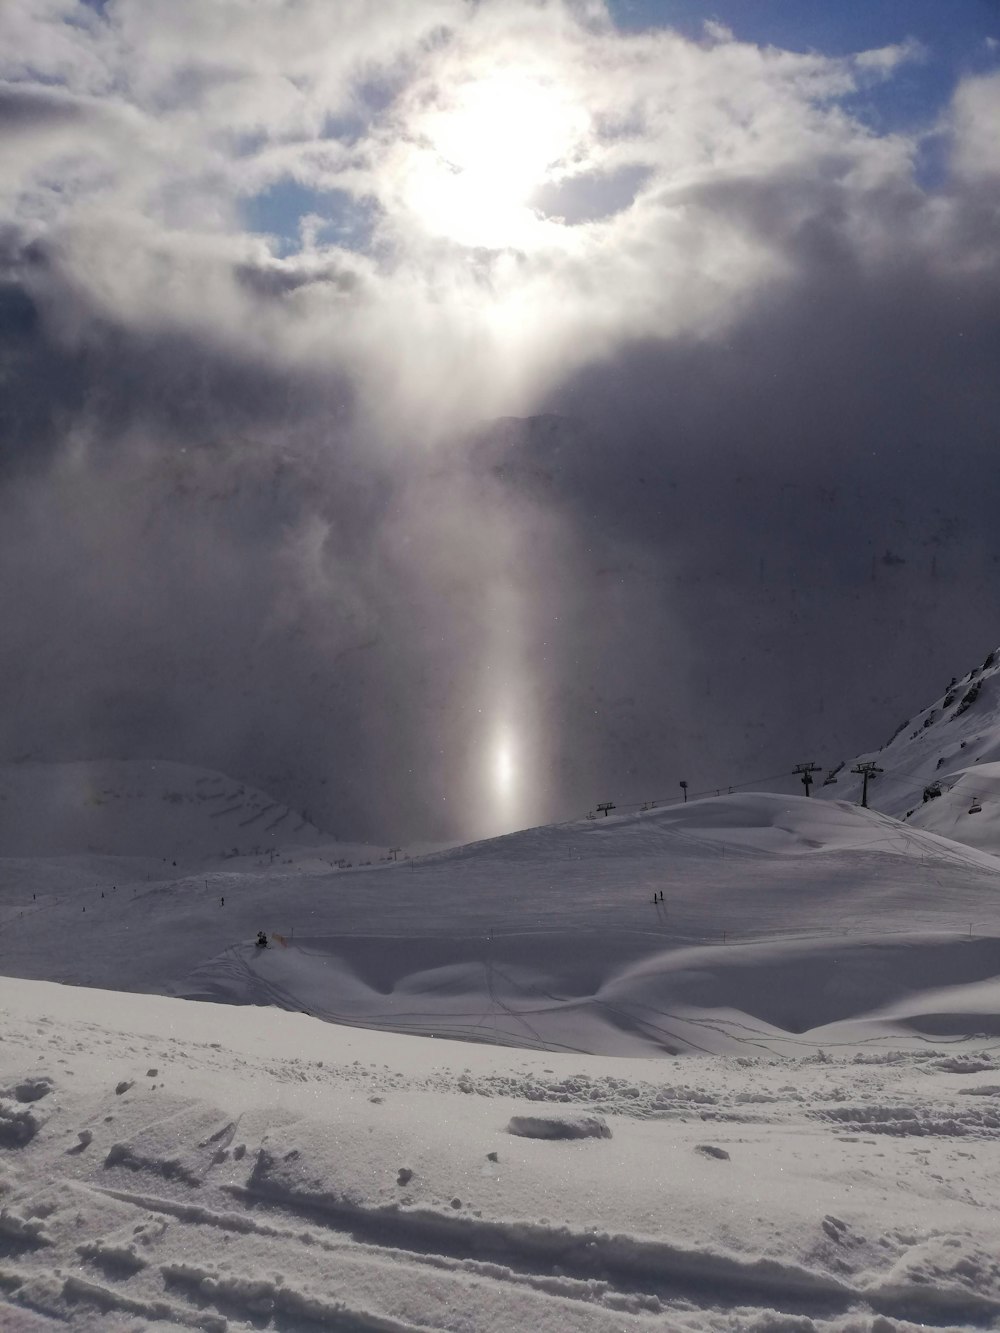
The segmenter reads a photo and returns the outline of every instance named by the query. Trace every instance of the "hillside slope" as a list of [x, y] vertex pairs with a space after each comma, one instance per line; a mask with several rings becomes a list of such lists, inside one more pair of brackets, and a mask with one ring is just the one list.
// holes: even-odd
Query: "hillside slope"
[[0, 858], [90, 854], [109, 856], [157, 857], [188, 860], [267, 851], [286, 846], [313, 846], [330, 840], [298, 813], [260, 791], [217, 772], [164, 761], [99, 760], [83, 762], [49, 763], [28, 762], [0, 765]]
[[[752, 793], [602, 819], [534, 829], [411, 861], [339, 870], [308, 848], [273, 860], [160, 869], [154, 878], [78, 885], [27, 890], [14, 875], [3, 890], [0, 970], [15, 975], [112, 988], [281, 1007], [353, 1024], [522, 1045], [637, 1054], [740, 1049], [750, 1031], [758, 1048], [774, 1052], [816, 1026], [872, 1018], [888, 1005], [905, 1003], [895, 1026], [920, 1025], [922, 990], [989, 981], [1000, 973], [1000, 860], [849, 804]], [[959, 1006], [948, 1031], [992, 1031], [994, 1006], [977, 999], [974, 1011]], [[252, 942], [262, 928], [277, 946], [260, 952]]]
[[956, 679], [927, 707], [900, 725], [894, 735], [879, 749], [864, 753], [833, 771], [815, 790], [823, 798], [853, 801], [861, 800], [862, 779], [851, 771], [860, 763], [872, 761], [882, 770], [869, 784], [869, 805], [916, 826], [991, 852], [1000, 852], [1000, 648], [960, 679]]

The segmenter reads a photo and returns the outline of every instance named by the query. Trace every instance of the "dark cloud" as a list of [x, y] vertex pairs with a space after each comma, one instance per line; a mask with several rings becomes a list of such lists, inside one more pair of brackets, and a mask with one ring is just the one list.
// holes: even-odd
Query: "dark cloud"
[[532, 196], [530, 203], [544, 215], [561, 218], [566, 224], [573, 225], [608, 218], [628, 207], [651, 176], [651, 169], [644, 165], [628, 165], [609, 172], [592, 172], [543, 187]]
[[12, 231], [0, 234], [0, 429], [0, 476], [14, 468], [45, 465], [61, 438], [61, 409], [78, 412], [86, 387], [71, 358], [52, 344], [44, 328], [37, 301], [21, 277], [22, 267], [33, 261], [26, 246], [22, 254]]
[[[82, 299], [37, 248], [3, 289], [2, 334], [7, 460], [0, 559], [12, 574], [0, 593], [6, 710], [0, 735], [4, 755], [159, 755], [207, 763], [271, 787], [344, 835], [401, 838], [475, 832], [487, 715], [499, 696], [520, 727], [530, 799], [523, 820], [575, 814], [598, 800], [669, 796], [683, 775], [695, 789], [778, 772], [806, 759], [832, 763], [877, 741], [998, 638], [990, 615], [1000, 589], [995, 424], [1000, 417], [1000, 270], [928, 255], [913, 241], [874, 263], [851, 239], [849, 212], [814, 194], [730, 190], [726, 205], [748, 230], [785, 225], [790, 270], [717, 335], [637, 340], [567, 378], [548, 395], [548, 413], [496, 422], [453, 449], [429, 454], [373, 442], [358, 417], [351, 384], [341, 372], [285, 371], [191, 333], [127, 330], [74, 315], [75, 340], [62, 332], [68, 303]], [[496, 612], [508, 589], [524, 593], [517, 615]], [[958, 218], [951, 235], [978, 236], [976, 216]], [[262, 302], [299, 285], [263, 285]], [[901, 236], [917, 231], [904, 208]]]
[[236, 281], [259, 297], [278, 299], [300, 290], [314, 286], [328, 286], [345, 293], [355, 291], [358, 285], [357, 275], [328, 263], [317, 271], [306, 271], [282, 266], [278, 263], [260, 264], [243, 263], [234, 269]]
[[[0, 755], [164, 757], [209, 764], [272, 790], [339, 834], [387, 840], [469, 834], [579, 813], [601, 798], [621, 803], [738, 781], [866, 749], [995, 643], [1000, 550], [995, 532], [1000, 296], [995, 179], [984, 156], [994, 84], [973, 87], [954, 126], [956, 172], [931, 196], [913, 183], [909, 144], [857, 127], [831, 101], [856, 85], [849, 65], [727, 42], [699, 47], [655, 32], [621, 43], [609, 27], [582, 28], [557, 4], [531, 10], [453, 6], [454, 40], [433, 42], [418, 7], [397, 3], [394, 23], [357, 16], [333, 42], [328, 5], [302, 5], [298, 23], [251, 5], [241, 26], [199, 7], [197, 31], [178, 33], [156, 9], [122, 3], [91, 31], [33, 19], [31, 60], [105, 101], [91, 156], [58, 127], [86, 110], [62, 93], [7, 88], [0, 119], [51, 135], [52, 153], [12, 152], [0, 243], [0, 566]], [[494, 90], [478, 113], [518, 193], [520, 160], [550, 141], [580, 175], [545, 187], [526, 210], [479, 167], [468, 125], [435, 120], [476, 77]], [[253, 197], [297, 217], [300, 251], [279, 258], [239, 227]], [[496, 59], [499, 41], [543, 61], [524, 93], [547, 126], [506, 115], [513, 94]], [[361, 118], [349, 152], [321, 138], [338, 116]], [[354, 233], [341, 201], [365, 200], [373, 223]], [[503, 796], [496, 763], [510, 748], [518, 792]], [[382, 100], [355, 90], [388, 68], [392, 86]], [[588, 131], [618, 116], [618, 138]], [[464, 170], [447, 165], [451, 129]]]
[[74, 124], [85, 118], [91, 110], [77, 99], [57, 90], [30, 86], [0, 85], [0, 135], [29, 134], [33, 131]]
[[[563, 658], [559, 736], [591, 735], [607, 789], [638, 798], [672, 775], [692, 777], [701, 785], [763, 775], [808, 758], [831, 762], [879, 742], [900, 716], [911, 713], [999, 637], [993, 613], [1000, 590], [1000, 544], [994, 519], [1000, 476], [994, 441], [1000, 398], [1000, 264], [968, 271], [906, 250], [877, 266], [863, 262], [829, 213], [804, 223], [792, 241], [796, 275], [753, 304], [723, 338], [639, 342], [574, 377], [550, 397], [550, 406], [584, 424], [552, 448], [538, 425], [522, 435], [507, 462], [509, 484], [547, 493], [590, 539], [588, 624]], [[597, 569], [609, 542], [619, 553], [612, 570]]]
[[369, 658], [382, 637], [377, 588], [366, 589], [365, 556], [386, 504], [383, 466], [351, 431], [351, 392], [342, 375], [286, 373], [189, 334], [126, 331], [105, 318], [75, 316], [68, 322], [87, 331], [69, 341], [63, 331], [67, 304], [80, 296], [60, 284], [49, 262], [41, 304], [10, 277], [3, 290], [0, 363], [5, 368], [2, 560], [8, 575], [0, 595], [6, 625], [0, 671], [7, 690], [0, 740], [2, 752], [81, 757], [91, 754], [173, 754], [268, 779], [306, 804], [329, 779], [332, 794], [324, 812], [336, 825], [372, 834], [398, 816], [399, 790], [382, 802], [375, 788], [379, 752], [359, 710], [359, 700], [371, 701]]

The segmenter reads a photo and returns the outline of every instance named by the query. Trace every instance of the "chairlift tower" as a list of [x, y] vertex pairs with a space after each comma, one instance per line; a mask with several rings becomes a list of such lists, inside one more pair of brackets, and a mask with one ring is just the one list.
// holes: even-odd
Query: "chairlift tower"
[[821, 771], [821, 767], [814, 763], [796, 765], [794, 772], [795, 775], [801, 775], [801, 780], [805, 789], [805, 795], [808, 797], [812, 795], [810, 789], [814, 780], [811, 774]]
[[863, 776], [862, 807], [868, 809], [868, 786], [869, 780], [874, 778], [884, 770], [873, 761], [866, 761], [858, 764], [850, 771]]

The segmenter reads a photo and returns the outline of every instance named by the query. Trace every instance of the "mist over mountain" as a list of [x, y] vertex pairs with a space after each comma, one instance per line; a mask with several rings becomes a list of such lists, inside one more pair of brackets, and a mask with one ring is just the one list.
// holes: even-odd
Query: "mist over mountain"
[[341, 838], [386, 842], [475, 836], [579, 814], [599, 800], [631, 801], [766, 777], [857, 752], [937, 692], [957, 661], [980, 661], [993, 643], [1000, 582], [995, 425], [1000, 413], [1000, 253], [996, 244], [995, 49], [978, 36], [920, 117], [887, 121], [876, 114], [930, 58], [903, 28], [878, 50], [785, 48], [716, 25], [631, 31], [601, 4], [395, 6], [391, 23], [309, 2], [307, 17], [254, 8], [238, 39], [211, 6], [184, 27], [136, 2], [41, 11], [21, 0], [0, 14], [8, 55], [0, 105], [0, 759], [171, 759], [224, 772], [269, 792]]
[[552, 415], [500, 422], [483, 434], [481, 448], [504, 489], [563, 515], [582, 539], [573, 555], [580, 599], [552, 600], [552, 624], [562, 611], [570, 652], [546, 708], [578, 760], [590, 739], [600, 754], [575, 789], [580, 807], [599, 799], [635, 800], [674, 795], [681, 776], [698, 788], [768, 777], [815, 758], [829, 765], [870, 745], [900, 712], [916, 710], [961, 661], [986, 652], [995, 635], [982, 611], [995, 603], [1000, 557], [974, 470], [948, 469], [931, 448], [911, 459], [924, 477], [902, 467], [895, 475], [880, 451], [853, 450], [820, 473], [814, 459], [755, 454], [755, 431], [748, 425], [702, 452], [682, 445], [687, 416], [711, 411], [711, 397], [678, 378], [671, 386], [673, 419], [656, 419], [651, 406], [603, 423], [596, 404], [608, 386], [595, 388], [595, 409], [586, 421]]
[[353, 451], [349, 433], [323, 443], [262, 429], [236, 440], [179, 435], [168, 448], [125, 448], [96, 427], [63, 446], [52, 465], [12, 468], [4, 485], [7, 566], [21, 571], [3, 587], [5, 711], [2, 733], [4, 758], [168, 757], [218, 768], [265, 788], [342, 837], [386, 840], [490, 832], [484, 758], [498, 706], [518, 737], [521, 790], [507, 826], [576, 815], [603, 798], [624, 802], [672, 795], [681, 776], [698, 788], [781, 774], [806, 758], [829, 764], [866, 747], [896, 717], [935, 693], [956, 662], [981, 654], [995, 636], [979, 613], [995, 600], [1000, 557], [977, 476], [926, 457], [927, 476], [891, 470], [877, 452], [818, 475], [794, 455], [761, 460], [728, 441], [721, 458], [678, 445], [684, 413], [697, 407], [677, 383], [673, 422], [603, 412], [504, 419], [480, 428], [460, 450], [407, 458]]

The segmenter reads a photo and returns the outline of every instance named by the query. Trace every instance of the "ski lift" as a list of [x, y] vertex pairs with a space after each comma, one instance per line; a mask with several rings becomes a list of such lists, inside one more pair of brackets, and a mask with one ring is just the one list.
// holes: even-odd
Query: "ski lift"
[[969, 814], [980, 813], [983, 807], [978, 796], [974, 796], [968, 812]]

